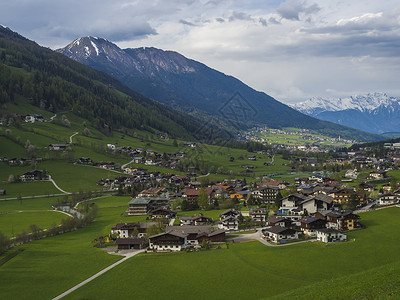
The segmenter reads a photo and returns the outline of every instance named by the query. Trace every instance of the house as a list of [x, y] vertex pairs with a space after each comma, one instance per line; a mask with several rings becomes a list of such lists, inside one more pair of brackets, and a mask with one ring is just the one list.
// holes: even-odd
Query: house
[[[182, 197], [187, 199], [188, 202], [193, 203], [197, 200], [202, 189], [196, 188], [188, 188], [183, 192]], [[209, 199], [209, 202], [212, 198], [214, 193], [213, 189], [209, 188], [204, 188], [204, 190], [207, 195]]]
[[259, 223], [263, 223], [266, 221], [266, 217], [267, 213], [266, 208], [250, 208], [249, 211], [249, 215], [255, 222]]
[[136, 223], [119, 223], [111, 227], [111, 234], [114, 234], [118, 236], [118, 238], [124, 238], [135, 237], [135, 231], [137, 235], [137, 237], [142, 237], [147, 233], [147, 229], [152, 226], [156, 224], [156, 222], [138, 222]]
[[287, 227], [287, 228], [292, 226], [292, 220], [279, 216], [274, 216], [267, 219], [267, 225], [271, 227], [278, 226], [283, 227]]
[[285, 181], [279, 180], [272, 180], [265, 182], [261, 182], [259, 185], [259, 187], [268, 186], [275, 186], [279, 188], [280, 189], [285, 189], [289, 187], [290, 187], [290, 183]]
[[175, 232], [180, 233], [187, 234], [186, 241], [187, 239], [187, 246], [196, 245], [200, 245], [203, 240], [205, 239], [211, 242], [225, 242], [225, 230], [213, 230], [211, 225], [196, 226], [186, 225], [181, 226], [166, 226], [166, 232]]
[[365, 192], [371, 192], [375, 190], [376, 186], [376, 185], [369, 182], [364, 182], [359, 184], [359, 188], [363, 190]]
[[187, 238], [188, 234], [183, 233], [176, 231], [169, 232], [165, 232], [151, 236], [149, 238], [149, 248], [153, 250], [158, 252], [167, 251], [180, 251], [187, 247]]
[[348, 178], [357, 179], [357, 178], [359, 174], [357, 170], [358, 169], [353, 169], [355, 170], [347, 170], [344, 176], [344, 177]]
[[263, 235], [266, 240], [270, 240], [276, 243], [282, 243], [286, 242], [286, 240], [294, 239], [298, 239], [298, 233], [296, 230], [289, 228], [278, 226], [273, 226], [262, 230]]
[[400, 195], [392, 193], [388, 193], [381, 195], [378, 199], [378, 205], [390, 205], [399, 203]]
[[139, 164], [143, 164], [145, 160], [144, 159], [143, 157], [134, 157], [133, 160], [133, 162]]
[[138, 249], [142, 249], [146, 247], [146, 240], [143, 238], [118, 238], [117, 237], [116, 242], [118, 249], [119, 250]]
[[280, 190], [277, 186], [263, 186], [253, 191], [252, 194], [255, 199], [262, 203], [274, 203]]
[[167, 218], [171, 219], [176, 217], [176, 212], [172, 211], [172, 210], [161, 207], [155, 209], [150, 212], [151, 216], [151, 218], [163, 218], [167, 219]]
[[238, 218], [237, 218], [233, 216], [228, 216], [219, 220], [218, 226], [220, 229], [231, 230], [238, 230], [238, 227], [239, 223]]
[[143, 215], [147, 214], [153, 210], [160, 207], [167, 207], [169, 202], [169, 199], [165, 198], [154, 198], [144, 197], [141, 197], [137, 198], [133, 198], [128, 204], [129, 206], [128, 211], [128, 215]]
[[52, 151], [64, 151], [67, 147], [69, 145], [65, 144], [50, 144], [48, 147], [49, 150]]
[[329, 209], [332, 205], [334, 199], [331, 197], [327, 195], [319, 194], [315, 194], [317, 195], [312, 195], [306, 198], [306, 200], [305, 200], [300, 203], [302, 210], [308, 212], [309, 214], [313, 214], [321, 210], [325, 210]]
[[35, 171], [30, 171], [26, 172], [22, 175], [20, 176], [20, 180], [24, 182], [31, 181], [41, 180], [46, 177], [47, 177], [45, 172], [41, 170], [33, 170]]
[[326, 220], [315, 217], [307, 216], [309, 217], [303, 217], [303, 218], [299, 220], [300, 224], [300, 228], [302, 232], [306, 235], [311, 236], [316, 236], [316, 231], [317, 229], [326, 228], [326, 224], [327, 222]]
[[374, 171], [370, 172], [367, 178], [368, 179], [376, 180], [380, 180], [385, 178], [387, 177], [386, 175], [386, 171], [382, 171], [376, 170], [378, 171]]
[[185, 216], [179, 217], [180, 223], [181, 226], [188, 225], [200, 226], [205, 225], [211, 224], [213, 223], [213, 219], [202, 215], [198, 215], [194, 216]]
[[359, 228], [362, 226], [359, 221], [360, 217], [352, 212], [351, 210], [325, 210], [327, 211], [322, 211], [315, 213], [315, 217], [326, 220], [327, 222], [326, 227], [341, 231], [351, 230]]
[[316, 229], [316, 234], [317, 240], [323, 242], [327, 243], [334, 242], [346, 241], [347, 240], [347, 236], [339, 231], [331, 228], [319, 228], [321, 229]]
[[78, 159], [77, 163], [82, 164], [91, 164], [92, 162], [92, 160], [90, 158], [82, 157]]
[[0, 189], [0, 195], [6, 195], [6, 190], [4, 189]]

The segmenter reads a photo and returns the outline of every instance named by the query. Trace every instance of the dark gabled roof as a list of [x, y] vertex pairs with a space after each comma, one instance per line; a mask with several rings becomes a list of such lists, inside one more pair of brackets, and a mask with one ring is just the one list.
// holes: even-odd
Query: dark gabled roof
[[208, 233], [208, 237], [210, 237], [221, 234], [227, 232], [223, 229], [218, 229], [220, 230], [216, 230], [212, 232], [209, 234]]
[[324, 220], [316, 217], [312, 217], [308, 216], [310, 217], [305, 217], [299, 220], [299, 222], [304, 223], [306, 224], [311, 223], [318, 221], [326, 221]]
[[324, 233], [337, 233], [341, 232], [337, 230], [332, 228], [322, 228], [318, 229], [315, 229], [316, 231]]
[[229, 209], [225, 211], [220, 214], [220, 216], [226, 215], [227, 214], [231, 212], [235, 214], [239, 214], [237, 215], [241, 214], [235, 209]]
[[325, 202], [325, 203], [330, 204], [333, 202], [334, 198], [330, 196], [321, 194], [315, 194], [310, 196], [299, 204], [303, 204], [305, 203], [313, 200]]
[[167, 232], [160, 233], [149, 237], [149, 239], [155, 238], [158, 237], [165, 235], [171, 235], [176, 236], [182, 238], [184, 238], [188, 236], [188, 234], [186, 234], [179, 232], [169, 231], [165, 231]]
[[285, 227], [277, 226], [272, 226], [274, 227], [267, 228], [262, 231], [265, 231], [273, 233], [278, 234], [282, 233], [286, 231], [295, 232], [295, 230]]
[[184, 225], [182, 226], [167, 226], [166, 228], [166, 232], [172, 232], [176, 233], [176, 232], [184, 234], [192, 234], [197, 233], [195, 234], [203, 233], [207, 233], [207, 234], [211, 233], [211, 227], [210, 225], [196, 226], [188, 225]]
[[117, 238], [116, 240], [116, 244], [119, 245], [133, 245], [131, 244], [139, 245], [143, 244], [145, 241], [145, 239], [143, 238]]

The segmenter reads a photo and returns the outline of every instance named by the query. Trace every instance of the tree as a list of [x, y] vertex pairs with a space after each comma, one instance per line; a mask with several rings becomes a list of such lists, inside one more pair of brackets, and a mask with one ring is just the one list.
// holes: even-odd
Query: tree
[[283, 198], [281, 193], [279, 190], [276, 196], [275, 202], [275, 206], [278, 208], [279, 208], [281, 204], [281, 199]]
[[250, 193], [248, 197], [246, 203], [247, 201], [247, 206], [251, 206], [255, 204], [255, 201], [253, 195]]
[[235, 195], [232, 200], [232, 203], [235, 205], [239, 204], [240, 202], [236, 195]]
[[8, 250], [11, 244], [11, 243], [10, 239], [5, 236], [1, 231], [0, 234], [0, 254], [3, 253]]
[[181, 204], [181, 209], [182, 211], [186, 211], [189, 210], [189, 204], [187, 200], [185, 199], [184, 199]]
[[132, 236], [134, 237], [138, 237], [139, 233], [138, 229], [136, 228], [138, 227], [134, 227], [133, 231], [132, 232]]
[[204, 189], [205, 188], [201, 188], [201, 189], [198, 196], [198, 204], [202, 209], [206, 209], [207, 208], [209, 203], [208, 202], [208, 196]]
[[90, 136], [91, 132], [90, 131], [88, 128], [84, 128], [83, 133], [84, 136]]

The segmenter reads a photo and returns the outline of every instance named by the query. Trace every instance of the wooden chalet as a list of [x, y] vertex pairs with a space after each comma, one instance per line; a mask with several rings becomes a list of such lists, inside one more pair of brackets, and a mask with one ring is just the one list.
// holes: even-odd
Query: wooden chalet
[[249, 211], [249, 215], [255, 222], [260, 223], [265, 223], [267, 214], [266, 208], [250, 208]]
[[197, 215], [195, 216], [185, 216], [179, 217], [181, 226], [186, 225], [190, 225], [199, 226], [211, 224], [213, 223], [213, 219], [202, 215]]
[[326, 227], [341, 231], [351, 230], [361, 228], [361, 225], [359, 221], [360, 217], [352, 212], [351, 210], [340, 210], [336, 211], [332, 210], [326, 210], [328, 211], [323, 211], [315, 213], [315, 217], [322, 219], [327, 221]]
[[145, 215], [154, 210], [161, 207], [165, 207], [169, 205], [169, 199], [167, 198], [156, 198], [143, 197], [139, 198], [133, 198], [128, 204], [129, 206], [128, 211], [128, 215]]
[[286, 227], [288, 228], [292, 226], [292, 220], [290, 219], [279, 216], [274, 216], [267, 219], [267, 225], [271, 227], [277, 226], [282, 227]]
[[117, 234], [119, 238], [123, 238], [134, 237], [132, 233], [137, 232], [138, 233], [138, 237], [142, 237], [143, 236], [147, 233], [147, 229], [151, 226], [155, 225], [157, 223], [155, 222], [139, 222], [135, 223], [119, 223], [111, 227], [111, 234]]
[[316, 230], [316, 234], [317, 240], [325, 243], [338, 242], [347, 240], [347, 236], [339, 231], [332, 228], [321, 228]]
[[327, 221], [316, 217], [307, 216], [299, 220], [300, 222], [300, 228], [302, 232], [306, 235], [311, 236], [316, 236], [316, 231], [317, 229], [326, 228], [326, 225]]
[[273, 226], [262, 230], [263, 235], [266, 240], [270, 240], [276, 243], [284, 243], [286, 240], [291, 239], [298, 239], [298, 233], [296, 230], [289, 228], [278, 226]]

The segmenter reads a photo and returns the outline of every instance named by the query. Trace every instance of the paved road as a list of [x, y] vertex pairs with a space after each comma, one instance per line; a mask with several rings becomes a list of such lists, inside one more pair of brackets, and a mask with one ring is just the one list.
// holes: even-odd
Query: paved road
[[173, 226], [175, 221], [175, 218], [174, 218], [170, 220], [169, 225], [169, 226]]
[[106, 272], [120, 264], [124, 262], [128, 259], [136, 255], [145, 251], [146, 250], [139, 250], [126, 254], [124, 258], [113, 264], [107, 267], [89, 278], [80, 283], [54, 298], [53, 299], [53, 300], [57, 300], [62, 298], [86, 284], [105, 273]]
[[262, 238], [262, 228], [257, 228], [257, 232], [250, 234], [240, 234], [236, 236], [229, 239], [230, 241], [239, 242], [243, 242], [254, 241], [254, 240], [258, 241], [267, 246], [273, 247], [277, 247], [288, 246], [307, 242], [316, 241], [316, 239], [313, 239], [302, 241], [292, 243], [284, 244], [276, 244], [270, 243]]
[[354, 213], [358, 213], [363, 212], [370, 210], [371, 207], [375, 204], [377, 204], [377, 201], [373, 201], [373, 202], [361, 208], [354, 211]]
[[122, 169], [126, 168], [124, 167], [134, 162], [134, 160], [132, 160], [127, 163], [121, 166], [121, 170]]
[[80, 133], [78, 132], [73, 132], [75, 133], [71, 135], [70, 138], [70, 142], [72, 145], [72, 137]]

